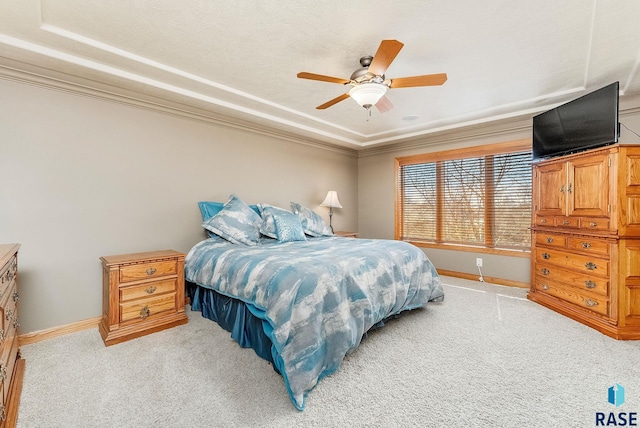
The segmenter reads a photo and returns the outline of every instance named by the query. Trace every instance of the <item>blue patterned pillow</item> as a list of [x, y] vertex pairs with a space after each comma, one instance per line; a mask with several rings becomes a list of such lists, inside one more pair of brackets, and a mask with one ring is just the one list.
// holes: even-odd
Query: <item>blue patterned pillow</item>
[[[224, 206], [224, 202], [200, 201], [198, 204], [202, 216], [202, 220], [206, 221], [213, 216], [219, 212]], [[257, 205], [249, 205], [250, 208], [258, 214], [260, 214], [260, 212]]]
[[260, 216], [248, 205], [243, 201], [234, 195], [231, 195], [229, 199], [218, 213], [204, 222], [203, 227], [207, 230], [235, 244], [243, 244], [253, 246], [258, 244], [260, 236], [259, 227], [262, 220]]
[[198, 202], [199, 209], [200, 209], [203, 221], [206, 221], [222, 210], [224, 203], [220, 202], [200, 201], [202, 202]]
[[333, 236], [333, 233], [331, 229], [323, 220], [321, 216], [310, 209], [305, 207], [300, 204], [293, 202], [291, 202], [292, 211], [300, 217], [305, 234], [315, 237], [326, 236]]
[[277, 239], [279, 242], [302, 241], [306, 241], [305, 234], [300, 220], [298, 216], [286, 210], [282, 210], [275, 216], [273, 216]]
[[260, 233], [271, 238], [277, 239], [276, 229], [275, 222], [274, 218], [282, 213], [287, 214], [291, 214], [291, 212], [282, 208], [281, 208], [267, 204], [257, 204], [260, 214], [262, 218], [262, 222], [260, 228]]

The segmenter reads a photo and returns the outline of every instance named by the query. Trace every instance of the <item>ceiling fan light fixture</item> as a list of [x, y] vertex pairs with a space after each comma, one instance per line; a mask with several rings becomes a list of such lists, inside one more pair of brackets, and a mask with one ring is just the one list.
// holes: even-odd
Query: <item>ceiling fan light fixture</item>
[[387, 85], [376, 83], [364, 83], [353, 87], [349, 92], [349, 96], [355, 100], [359, 105], [367, 109], [376, 104], [385, 94], [387, 90]]

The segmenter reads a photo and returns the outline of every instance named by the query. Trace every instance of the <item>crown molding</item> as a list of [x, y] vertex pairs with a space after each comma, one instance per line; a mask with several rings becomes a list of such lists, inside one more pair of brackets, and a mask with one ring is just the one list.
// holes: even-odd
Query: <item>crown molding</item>
[[91, 98], [135, 108], [181, 117], [244, 131], [260, 135], [271, 137], [320, 150], [333, 152], [348, 156], [357, 157], [357, 150], [343, 147], [312, 139], [302, 138], [296, 135], [257, 124], [207, 112], [206, 114], [196, 108], [189, 110], [184, 106], [159, 99], [155, 100], [141, 98], [136, 94], [125, 95], [109, 89], [101, 89], [49, 76], [4, 65], [0, 65], [0, 79], [7, 80], [55, 91]]

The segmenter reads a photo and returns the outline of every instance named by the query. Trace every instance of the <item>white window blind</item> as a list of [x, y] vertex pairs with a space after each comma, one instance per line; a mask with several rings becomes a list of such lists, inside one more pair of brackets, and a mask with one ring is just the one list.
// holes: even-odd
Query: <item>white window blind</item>
[[531, 151], [507, 153], [493, 153], [457, 159], [442, 159], [430, 162], [414, 157], [408, 162], [400, 162], [398, 166], [398, 216], [399, 238], [404, 240], [477, 246], [491, 248], [530, 249], [531, 187]]

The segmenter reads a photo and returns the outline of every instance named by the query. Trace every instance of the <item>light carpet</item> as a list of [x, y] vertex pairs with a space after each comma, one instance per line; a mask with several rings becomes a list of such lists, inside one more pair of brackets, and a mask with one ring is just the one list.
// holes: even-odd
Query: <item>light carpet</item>
[[[26, 368], [17, 426], [24, 427], [464, 427], [595, 427], [595, 412], [640, 412], [640, 341], [618, 341], [525, 299], [527, 290], [444, 277], [446, 300], [411, 312], [369, 335], [355, 352], [347, 357], [337, 373], [322, 380], [308, 397], [306, 410], [299, 412], [291, 404], [282, 378], [250, 349], [242, 349], [215, 323], [188, 309], [189, 324], [105, 348], [96, 328], [21, 347]], [[607, 402], [607, 389], [616, 383], [626, 387], [626, 403], [617, 408]]]

